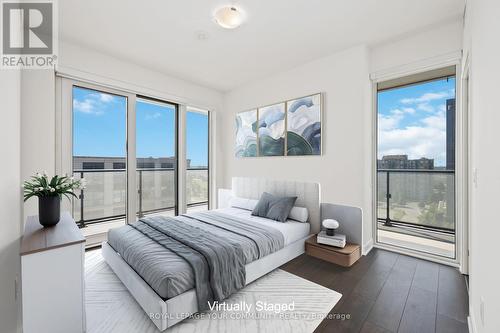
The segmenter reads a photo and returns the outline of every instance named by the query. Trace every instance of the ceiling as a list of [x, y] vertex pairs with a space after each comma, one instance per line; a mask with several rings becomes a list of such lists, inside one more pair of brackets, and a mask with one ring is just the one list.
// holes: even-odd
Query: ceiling
[[[454, 18], [459, 18], [463, 14], [464, 0], [245, 0], [236, 1], [198, 0], [150, 0], [146, 1], [118, 0], [65, 0], [59, 2], [60, 14], [60, 36], [63, 41], [69, 41], [157, 71], [222, 91], [228, 91], [247, 82], [282, 71], [346, 48], [360, 44], [374, 44]], [[236, 30], [224, 30], [213, 22], [212, 14], [215, 9], [228, 4], [234, 3], [245, 11], [248, 20]]]

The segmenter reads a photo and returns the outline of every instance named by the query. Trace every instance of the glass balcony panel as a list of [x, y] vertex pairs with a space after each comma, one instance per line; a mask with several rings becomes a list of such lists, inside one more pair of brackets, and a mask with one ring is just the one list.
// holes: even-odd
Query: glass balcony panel
[[386, 219], [387, 217], [387, 202], [386, 198], [387, 192], [387, 186], [386, 182], [387, 180], [387, 176], [386, 172], [378, 172], [377, 191], [377, 215], [378, 219]]
[[407, 222], [429, 227], [435, 227], [454, 230], [454, 214], [455, 210], [454, 203], [454, 175], [446, 173], [422, 172], [390, 172], [389, 189], [391, 194], [390, 205], [390, 216], [391, 220]]
[[166, 209], [174, 209], [175, 205], [175, 173], [173, 169], [160, 169], [158, 170], [137, 170], [137, 182], [138, 190], [140, 190], [137, 200], [138, 213], [139, 215]]
[[[120, 216], [124, 216], [126, 212], [126, 172], [122, 170], [120, 171], [114, 171], [84, 172], [83, 175], [86, 180], [87, 184], [84, 190], [83, 205], [83, 209], [84, 221], [107, 219]], [[73, 199], [73, 213], [76, 221], [81, 221], [81, 209], [82, 199]], [[82, 173], [75, 172], [75, 178], [80, 178]]]
[[186, 195], [187, 205], [191, 205], [204, 203], [208, 202], [208, 169], [188, 169], [186, 173]]

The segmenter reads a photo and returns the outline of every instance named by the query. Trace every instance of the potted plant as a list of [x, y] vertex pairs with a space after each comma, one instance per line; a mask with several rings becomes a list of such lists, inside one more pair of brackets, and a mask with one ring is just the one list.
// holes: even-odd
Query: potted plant
[[66, 196], [69, 200], [71, 196], [77, 198], [77, 196], [73, 190], [85, 188], [85, 179], [74, 179], [74, 177], [62, 176], [55, 175], [50, 180], [45, 172], [42, 174], [38, 173], [30, 178], [30, 180], [25, 181], [23, 185], [24, 191], [24, 201], [26, 201], [30, 198], [35, 196], [38, 197], [39, 203], [39, 221], [42, 226], [47, 227], [55, 225], [60, 221], [60, 202], [63, 196]]

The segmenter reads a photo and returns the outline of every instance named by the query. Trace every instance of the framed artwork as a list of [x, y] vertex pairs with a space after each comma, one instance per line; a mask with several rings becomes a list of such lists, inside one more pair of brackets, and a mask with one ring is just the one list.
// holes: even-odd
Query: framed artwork
[[287, 144], [286, 153], [288, 156], [307, 155], [321, 155], [321, 132], [322, 128], [321, 119], [321, 94], [317, 94], [293, 100], [287, 101]]
[[285, 156], [285, 118], [286, 114], [285, 107], [285, 103], [279, 103], [264, 107], [258, 109], [258, 148], [259, 146], [258, 155], [261, 156]]
[[236, 146], [235, 157], [291, 156], [322, 155], [322, 93], [311, 95], [242, 112], [236, 114]]
[[236, 116], [236, 138], [235, 157], [257, 157], [257, 120], [258, 122], [257, 109], [238, 113]]

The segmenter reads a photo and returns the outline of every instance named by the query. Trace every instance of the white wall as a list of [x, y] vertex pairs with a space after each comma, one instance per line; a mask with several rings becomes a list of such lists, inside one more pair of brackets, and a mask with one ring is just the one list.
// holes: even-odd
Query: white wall
[[[218, 124], [221, 150], [218, 159], [218, 187], [229, 187], [231, 176], [248, 176], [315, 181], [322, 183], [322, 201], [346, 204], [361, 207], [364, 213], [363, 241], [365, 245], [372, 241], [372, 196], [371, 171], [373, 167], [372, 153], [373, 137], [372, 124], [373, 118], [370, 73], [377, 72], [388, 72], [399, 68], [460, 51], [462, 43], [462, 20], [456, 20], [412, 34], [369, 47], [359, 46], [312, 62], [288, 71], [243, 86], [226, 93], [224, 112]], [[325, 92], [326, 99], [323, 122], [323, 155], [319, 157], [265, 157], [238, 159], [234, 157], [234, 117], [237, 112], [316, 92]]]
[[143, 94], [147, 94], [153, 97], [164, 98], [170, 101], [212, 110], [216, 110], [221, 107], [223, 94], [216, 90], [198, 85], [184, 80], [162, 74], [146, 67], [150, 64], [136, 64], [112, 57], [95, 50], [86, 48], [67, 42], [61, 42], [59, 48], [58, 71], [82, 77], [89, 81], [114, 86], [118, 88], [127, 88], [134, 91], [139, 91]]
[[415, 34], [402, 36], [393, 40], [376, 45], [371, 48], [370, 63], [370, 71], [375, 72], [388, 70], [394, 68], [411, 64], [456, 52], [461, 50], [462, 46], [462, 39], [463, 25], [462, 20], [456, 20], [429, 28]]
[[[22, 138], [21, 145], [21, 178], [25, 180], [35, 173], [45, 171], [50, 175], [55, 173], [55, 78], [53, 70], [23, 70], [21, 76], [21, 134]], [[38, 204], [36, 198], [32, 198], [24, 204], [24, 208], [23, 221], [27, 216], [38, 214], [37, 210]]]
[[[368, 66], [368, 50], [364, 47], [360, 46], [305, 64], [294, 69], [259, 81], [234, 90], [226, 95], [225, 104], [225, 113], [218, 125], [220, 139], [219, 144], [224, 147], [218, 163], [219, 167], [218, 173], [219, 187], [230, 186], [231, 176], [247, 176], [318, 182], [322, 185], [322, 202], [343, 203], [363, 208], [365, 218], [370, 219], [371, 213], [370, 194], [371, 163], [370, 165], [371, 139], [370, 85]], [[238, 158], [234, 158], [234, 144], [235, 140], [234, 123], [235, 113], [252, 108], [323, 91], [325, 95], [323, 118], [323, 156]], [[371, 238], [371, 224], [366, 224], [364, 232], [366, 241]]]
[[17, 302], [15, 294], [15, 281], [19, 276], [20, 267], [19, 244], [21, 225], [21, 204], [22, 196], [20, 172], [20, 156], [21, 146], [20, 123], [20, 84], [21, 78], [20, 71], [2, 70], [0, 74], [0, 92], [2, 127], [0, 134], [0, 156], [8, 163], [3, 163], [0, 172], [0, 261], [0, 331], [7, 333], [19, 331], [18, 323], [20, 318], [19, 309], [20, 302]]
[[[500, 232], [498, 209], [500, 182], [500, 157], [497, 146], [500, 141], [500, 111], [498, 103], [498, 92], [500, 73], [500, 45], [499, 41], [500, 25], [500, 3], [496, 0], [468, 0], [464, 37], [465, 56], [470, 57], [471, 109], [471, 168], [477, 170], [477, 184], [471, 188], [470, 253], [470, 313], [476, 333], [483, 332], [500, 332], [500, 296], [498, 258], [498, 236]], [[484, 316], [481, 315], [481, 300], [484, 300]]]

